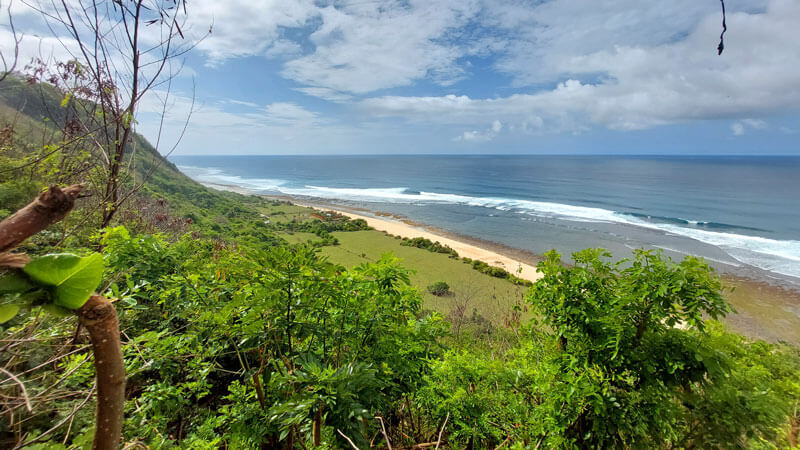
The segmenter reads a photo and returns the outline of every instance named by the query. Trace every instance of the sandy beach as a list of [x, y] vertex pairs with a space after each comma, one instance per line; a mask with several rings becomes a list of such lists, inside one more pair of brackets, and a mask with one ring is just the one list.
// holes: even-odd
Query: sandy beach
[[319, 210], [332, 211], [349, 217], [353, 219], [363, 219], [368, 225], [377, 230], [386, 232], [392, 235], [409, 238], [421, 237], [453, 248], [460, 256], [483, 261], [493, 266], [502, 268], [520, 278], [532, 281], [538, 280], [542, 275], [536, 272], [536, 267], [517, 258], [513, 258], [499, 252], [455, 239], [436, 232], [407, 220], [398, 220], [391, 218], [382, 218], [360, 214], [345, 210], [320, 205], [300, 203], [293, 199], [294, 204]]
[[[491, 246], [497, 248], [502, 246], [496, 244], [490, 245], [476, 245], [463, 239], [458, 239], [444, 235], [444, 233], [435, 231], [428, 227], [387, 214], [387, 217], [379, 217], [357, 213], [329, 204], [305, 202], [292, 197], [276, 196], [264, 196], [288, 201], [296, 205], [310, 208], [320, 211], [332, 211], [349, 217], [353, 219], [363, 219], [373, 228], [393, 235], [408, 238], [422, 237], [448, 246], [454, 249], [460, 257], [465, 257], [482, 261], [493, 266], [502, 268], [520, 278], [532, 281], [538, 280], [542, 276], [536, 271], [536, 267], [523, 259], [510, 256], [507, 254], [519, 252], [512, 249], [502, 253], [494, 249], [486, 248]], [[237, 186], [207, 183], [202, 184], [214, 189], [231, 191], [244, 195], [258, 195], [251, 191]]]

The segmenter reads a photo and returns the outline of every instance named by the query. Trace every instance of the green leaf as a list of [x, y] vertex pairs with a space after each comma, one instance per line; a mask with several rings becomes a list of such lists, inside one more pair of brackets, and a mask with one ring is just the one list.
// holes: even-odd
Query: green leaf
[[51, 254], [36, 259], [27, 264], [23, 269], [33, 280], [42, 284], [55, 287], [54, 292], [54, 304], [71, 309], [76, 309], [82, 306], [97, 287], [101, 281], [104, 267], [102, 255], [96, 253], [83, 258], [73, 254]]
[[20, 309], [18, 305], [14, 304], [6, 304], [4, 305], [0, 305], [0, 324], [4, 323], [12, 319], [17, 314]]
[[0, 293], [22, 293], [27, 291], [34, 287], [25, 277], [14, 271], [10, 271], [0, 275]]

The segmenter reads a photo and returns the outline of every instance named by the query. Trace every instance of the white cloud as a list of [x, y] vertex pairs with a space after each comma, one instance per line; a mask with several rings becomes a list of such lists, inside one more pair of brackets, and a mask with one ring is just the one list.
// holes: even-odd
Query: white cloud
[[229, 103], [238, 105], [242, 106], [246, 106], [251, 108], [255, 108], [259, 107], [259, 105], [255, 103], [247, 101], [245, 101], [230, 99], [232, 100], [228, 100]]
[[477, 142], [487, 142], [493, 140], [503, 128], [503, 123], [496, 119], [487, 130], [481, 131], [474, 130], [470, 131], [466, 131], [453, 139], [454, 141]]
[[741, 122], [747, 126], [751, 128], [761, 130], [765, 129], [769, 126], [768, 125], [764, 120], [756, 119], [743, 119]]
[[279, 39], [274, 41], [268, 49], [264, 53], [266, 56], [274, 58], [284, 58], [295, 57], [302, 54], [302, 47], [297, 43], [287, 39]]
[[744, 134], [749, 129], [758, 130], [762, 130], [767, 129], [768, 125], [765, 121], [758, 119], [743, 119], [736, 122], [731, 125], [731, 130], [735, 136], [740, 136]]
[[308, 36], [315, 48], [313, 52], [287, 62], [283, 71], [284, 76], [307, 85], [352, 93], [365, 93], [385, 88], [409, 85], [415, 80], [429, 78], [442, 85], [446, 85], [461, 77], [464, 73], [455, 61], [465, 53], [456, 46], [436, 40], [444, 40], [447, 32], [465, 25], [477, 10], [475, 2], [459, 0], [427, 1], [410, 1], [402, 8], [397, 2], [354, 2], [352, 7], [337, 8], [332, 6], [319, 9], [321, 25]]
[[[551, 81], [571, 72], [570, 58], [612, 49], [616, 46], [638, 46], [646, 48], [667, 44], [681, 39], [705, 17], [714, 15], [718, 36], [721, 19], [719, 2], [690, 0], [672, 0], [668, 2], [643, 2], [639, 0], [557, 0], [532, 3], [518, 0], [487, 0], [486, 19], [496, 29], [506, 31], [508, 38], [507, 52], [501, 56], [497, 65], [498, 69], [511, 75], [518, 86]], [[727, 6], [730, 12], [743, 8], [756, 9], [763, 8], [766, 0], [742, 0]], [[712, 52], [717, 42], [712, 38], [702, 46]]]
[[271, 122], [275, 122], [290, 125], [309, 125], [315, 122], [317, 118], [317, 114], [293, 103], [283, 102], [277, 102], [269, 105], [265, 108], [266, 115], [266, 119]]
[[216, 65], [233, 58], [267, 54], [271, 56], [286, 55], [286, 51], [297, 50], [286, 40], [281, 38], [282, 29], [302, 27], [309, 20], [316, 15], [317, 8], [312, 0], [294, 0], [290, 1], [270, 0], [259, 1], [229, 0], [222, 2], [215, 0], [197, 0], [190, 3], [189, 24], [193, 36], [198, 37], [204, 36], [213, 23], [212, 34], [198, 44], [198, 48], [209, 56], [209, 64]]
[[319, 87], [307, 87], [303, 88], [295, 88], [294, 90], [298, 91], [310, 96], [320, 98], [334, 102], [344, 102], [352, 99], [352, 96], [329, 88]]
[[[464, 95], [449, 95], [437, 97], [410, 97], [388, 96], [366, 99], [359, 104], [370, 115], [404, 117], [413, 121], [434, 121], [440, 123], [478, 123], [488, 115], [498, 117], [507, 122], [520, 125], [531, 116], [542, 118], [545, 128], [557, 131], [574, 130], [590, 123], [623, 130], [643, 129], [665, 124], [701, 119], [750, 118], [800, 109], [800, 40], [796, 39], [796, 25], [800, 20], [800, 2], [789, 0], [772, 0], [766, 13], [733, 13], [728, 19], [729, 30], [726, 52], [719, 58], [711, 47], [719, 33], [719, 17], [711, 14], [682, 40], [650, 47], [638, 46], [620, 46], [563, 59], [561, 70], [575, 74], [576, 78], [561, 82], [553, 89], [489, 99], [474, 99]], [[593, 81], [581, 82], [584, 73]], [[595, 74], [604, 74], [598, 80]]]
[[[464, 55], [484, 54], [503, 45], [490, 37], [464, 38], [461, 29], [480, 12], [479, 0], [379, 0], [366, 2], [359, 0], [330, 3], [307, 0], [289, 1], [269, 0], [264, 2], [197, 0], [192, 2], [189, 16], [194, 37], [201, 37], [213, 22], [213, 33], [199, 44], [198, 48], [208, 56], [210, 65], [218, 65], [229, 59], [259, 55], [287, 59], [282, 72], [284, 76], [312, 88], [325, 89], [347, 93], [364, 93], [380, 89], [408, 85], [419, 79], [428, 78], [442, 85], [450, 84], [465, 75], [457, 60]], [[456, 43], [451, 33], [465, 39], [463, 43]]]

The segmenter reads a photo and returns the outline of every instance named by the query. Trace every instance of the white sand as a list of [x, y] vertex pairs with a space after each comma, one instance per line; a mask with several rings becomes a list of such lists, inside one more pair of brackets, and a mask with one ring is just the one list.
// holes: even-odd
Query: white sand
[[[496, 267], [500, 267], [520, 278], [535, 281], [542, 277], [533, 266], [493, 251], [446, 237], [436, 234], [425, 229], [402, 222], [383, 218], [372, 217], [339, 210], [333, 210], [352, 219], [363, 219], [372, 227], [379, 231], [383, 231], [396, 236], [411, 238], [420, 237], [449, 246], [455, 250], [460, 256], [479, 260]], [[320, 208], [311, 205], [301, 205], [318, 209]], [[522, 271], [518, 272], [521, 267]]]

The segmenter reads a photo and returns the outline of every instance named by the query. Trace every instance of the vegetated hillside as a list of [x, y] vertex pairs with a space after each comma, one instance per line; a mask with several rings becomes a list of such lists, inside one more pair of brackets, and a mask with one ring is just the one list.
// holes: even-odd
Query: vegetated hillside
[[[126, 378], [124, 439], [127, 448], [389, 448], [564, 448], [784, 448], [796, 446], [800, 424], [800, 354], [796, 348], [745, 339], [710, 319], [729, 313], [719, 280], [704, 262], [690, 256], [676, 264], [653, 252], [639, 252], [630, 264], [619, 267], [604, 251], [591, 249], [575, 255], [572, 267], [550, 252], [540, 266], [545, 278], [528, 289], [485, 273], [426, 242], [414, 247], [336, 214], [321, 215], [287, 203], [208, 190], [183, 176], [142, 141], [130, 166], [132, 180], [153, 168], [152, 177], [120, 211], [113, 226], [100, 232], [90, 197], [60, 223], [36, 235], [23, 249], [33, 256], [47, 252], [102, 253], [105, 265], [98, 291], [113, 301], [119, 318]], [[97, 429], [92, 408], [96, 367], [86, 335], [73, 316], [59, 317], [49, 305], [29, 300], [0, 272], [0, 398], [0, 448], [84, 448]], [[5, 130], [0, 157], [0, 206], [8, 216], [50, 183], [92, 182], [99, 154], [82, 138], [68, 144], [57, 122], [62, 100], [45, 85], [28, 86], [16, 80], [7, 91], [1, 83]], [[393, 248], [424, 274], [414, 274], [392, 255], [381, 252]], [[434, 295], [418, 288], [442, 282], [448, 286]]]
[[[88, 183], [91, 190], [91, 166], [101, 164], [102, 157], [96, 149], [96, 145], [88, 139], [71, 143], [64, 131], [72, 115], [78, 114], [72, 104], [76, 99], [65, 100], [55, 87], [46, 83], [30, 83], [18, 77], [12, 76], [0, 83], [0, 127], [3, 131], [0, 158], [0, 179], [25, 178], [12, 188], [7, 182], [0, 192], [0, 218], [26, 204], [42, 186], [52, 183]], [[154, 230], [170, 227], [188, 229], [180, 223], [192, 222], [199, 225], [212, 235], [223, 233], [236, 235], [240, 225], [258, 217], [253, 207], [261, 203], [260, 199], [208, 189], [183, 174], [142, 136], [135, 134], [127, 158], [128, 187], [141, 185], [121, 213], [120, 223], [133, 220], [132, 215], [139, 215], [142, 220], [153, 222]], [[76, 167], [74, 160], [82, 157], [82, 167]], [[149, 212], [162, 222], [156, 223], [154, 217], [143, 217]]]

